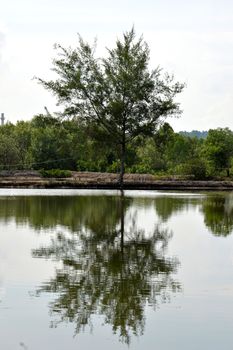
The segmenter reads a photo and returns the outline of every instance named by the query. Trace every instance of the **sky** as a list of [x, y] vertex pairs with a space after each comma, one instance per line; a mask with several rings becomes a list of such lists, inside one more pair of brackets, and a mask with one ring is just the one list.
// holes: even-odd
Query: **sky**
[[123, 32], [130, 30], [134, 24], [138, 38], [141, 34], [150, 47], [150, 67], [155, 68], [159, 66], [166, 72], [174, 74], [175, 80], [186, 83], [186, 88], [177, 99], [183, 111], [181, 118], [172, 118], [168, 120], [175, 131], [186, 130], [207, 130], [211, 128], [226, 127], [233, 129], [232, 105], [233, 101], [233, 2], [229, 0], [121, 0], [114, 1], [110, 0], [11, 0], [5, 1], [1, 0], [0, 13], [0, 113], [4, 113], [7, 120], [14, 123], [18, 120], [29, 120], [36, 114], [45, 113], [44, 106], [52, 113], [59, 110], [54, 97], [33, 79], [36, 76], [47, 80], [55, 75], [51, 72], [52, 60], [56, 55], [53, 44], [58, 43], [65, 47], [77, 45], [77, 33], [91, 43], [96, 37], [98, 41], [98, 54], [102, 56], [106, 55], [106, 47], [113, 48], [117, 38], [121, 37]]

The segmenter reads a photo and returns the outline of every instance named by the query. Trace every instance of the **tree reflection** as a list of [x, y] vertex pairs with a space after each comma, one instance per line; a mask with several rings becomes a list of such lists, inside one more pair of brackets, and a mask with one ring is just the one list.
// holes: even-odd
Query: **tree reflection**
[[[109, 239], [109, 235], [119, 236], [119, 231], [115, 232], [122, 216], [119, 197], [115, 196], [100, 196], [25, 196], [19, 197], [9, 196], [0, 198], [0, 221], [7, 222], [11, 220], [15, 221], [17, 225], [30, 225], [37, 231], [48, 229], [54, 229], [58, 226], [62, 226], [74, 232], [79, 232], [85, 230], [100, 240], [104, 238]], [[125, 210], [132, 205], [138, 210], [141, 208], [147, 209], [154, 208], [158, 216], [161, 223], [165, 223], [173, 216], [197, 206], [199, 207], [204, 216], [204, 221], [207, 227], [214, 235], [221, 236], [226, 236], [233, 232], [233, 195], [229, 193], [208, 194], [203, 200], [203, 197], [173, 196], [158, 196], [155, 198], [124, 198], [124, 204]]]
[[[86, 325], [91, 325], [93, 314], [104, 315], [105, 323], [112, 325], [113, 332], [119, 334], [121, 340], [129, 344], [131, 335], [139, 335], [143, 333], [145, 322], [145, 306], [149, 305], [156, 308], [160, 303], [168, 300], [171, 292], [177, 292], [181, 286], [174, 280], [172, 275], [176, 272], [178, 260], [165, 257], [165, 250], [172, 233], [156, 225], [151, 233], [138, 228], [136, 219], [132, 218], [131, 223], [125, 221], [126, 213], [129, 209], [129, 200], [122, 197], [117, 197], [110, 215], [114, 220], [109, 220], [109, 206], [107, 212], [99, 218], [95, 212], [86, 212], [86, 219], [78, 230], [74, 231], [61, 232], [51, 241], [50, 245], [33, 251], [33, 256], [42, 258], [51, 259], [62, 262], [62, 268], [57, 270], [54, 278], [44, 283], [38, 290], [38, 294], [45, 292], [54, 293], [54, 299], [50, 305], [51, 312], [55, 316], [54, 327], [60, 322], [73, 322], [75, 326], [75, 332], [79, 333]], [[98, 213], [100, 203], [95, 207]]]
[[[94, 227], [94, 231], [107, 232], [113, 228], [120, 219], [120, 210], [119, 201], [116, 196], [30, 196], [12, 197], [2, 197], [1, 199], [4, 205], [0, 205], [0, 219], [6, 222], [12, 219], [16, 220], [16, 224], [28, 224], [34, 228], [35, 230], [56, 228], [59, 225], [66, 227], [73, 231], [78, 231], [82, 227], [91, 228], [92, 224]], [[127, 200], [127, 206], [130, 202], [130, 199]]]
[[224, 196], [222, 195], [207, 196], [203, 202], [202, 209], [204, 216], [204, 222], [207, 227], [214, 235], [219, 236], [227, 236], [233, 232], [233, 198], [232, 193]]
[[160, 196], [162, 197], [157, 197], [155, 201], [155, 208], [156, 212], [159, 217], [163, 222], [167, 222], [170, 217], [175, 214], [182, 212], [185, 210], [188, 210], [190, 206], [194, 207], [195, 206], [199, 204], [200, 204], [200, 200], [197, 196], [196, 198], [191, 196], [189, 197], [180, 197], [176, 196], [174, 197], [164, 196]]

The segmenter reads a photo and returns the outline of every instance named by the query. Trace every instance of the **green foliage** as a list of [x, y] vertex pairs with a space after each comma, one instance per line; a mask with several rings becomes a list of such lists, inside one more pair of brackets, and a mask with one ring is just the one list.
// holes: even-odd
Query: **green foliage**
[[207, 177], [207, 168], [206, 163], [204, 160], [197, 158], [195, 158], [188, 161], [187, 162], [176, 166], [175, 170], [176, 174], [184, 175], [188, 175], [192, 176], [195, 180], [205, 180]]
[[12, 136], [13, 135], [8, 135], [4, 133], [0, 133], [0, 166], [1, 170], [6, 169], [10, 169], [19, 167], [19, 152], [16, 141], [15, 140]]
[[106, 169], [107, 172], [112, 173], [119, 173], [120, 167], [120, 161], [118, 160], [119, 161], [114, 161], [109, 165], [108, 166]]
[[32, 127], [37, 129], [50, 127], [58, 125], [59, 123], [58, 119], [53, 117], [49, 115], [37, 114], [39, 115], [34, 116], [31, 122]]
[[57, 149], [56, 145], [57, 141], [57, 134], [55, 130], [55, 129], [48, 127], [46, 128], [36, 128], [33, 130], [32, 139], [32, 143], [31, 148], [32, 156], [35, 162], [35, 168], [38, 169], [45, 165], [46, 164], [47, 169], [51, 169], [55, 166], [57, 166]]
[[168, 167], [174, 168], [174, 165], [179, 165], [190, 161], [195, 155], [196, 150], [198, 146], [198, 140], [183, 136], [179, 134], [175, 134], [172, 142], [169, 143], [168, 146], [166, 153], [166, 158], [168, 163]]
[[162, 154], [156, 145], [154, 140], [153, 138], [149, 138], [147, 139], [146, 139], [144, 144], [137, 149], [138, 163], [134, 168], [136, 169], [135, 172], [144, 173], [157, 171], [162, 170], [165, 168], [165, 162]]
[[42, 167], [46, 169], [59, 168], [67, 168], [72, 170], [76, 170], [76, 158], [79, 151], [77, 148], [77, 138], [83, 139], [83, 137], [84, 129], [81, 133], [78, 125], [75, 125], [75, 122], [65, 122], [67, 123], [58, 122], [55, 118], [45, 117], [40, 115], [32, 120], [32, 126], [31, 153], [33, 161], [33, 168], [38, 169]]
[[174, 140], [176, 136], [172, 128], [168, 123], [164, 123], [157, 131], [154, 135], [154, 141], [156, 145], [156, 146], [161, 153], [165, 153], [167, 148]]
[[130, 173], [147, 174], [153, 173], [152, 169], [148, 166], [150, 165], [142, 164], [138, 164], [134, 165], [130, 168], [126, 170]]
[[72, 175], [71, 171], [67, 170], [55, 169], [46, 170], [44, 169], [40, 169], [39, 171], [42, 176], [48, 178], [68, 178], [72, 176]]
[[230, 129], [226, 128], [219, 128], [214, 130], [210, 130], [206, 139], [204, 143], [203, 152], [206, 156], [214, 172], [220, 172], [224, 169], [226, 172], [227, 177], [230, 175], [231, 161], [233, 154], [233, 133]]
[[26, 169], [30, 167], [29, 164], [32, 162], [31, 151], [32, 127], [32, 123], [31, 122], [19, 121], [16, 125], [13, 132], [13, 136], [18, 150], [18, 160], [19, 164], [18, 168]]
[[[46, 170], [57, 169], [119, 173], [121, 169], [121, 145], [115, 145], [112, 139], [107, 137], [107, 134], [103, 128], [94, 124], [88, 125], [76, 119], [62, 121], [48, 116], [38, 115], [28, 122], [20, 121], [15, 124], [7, 124], [0, 127], [0, 169], [5, 170], [28, 169], [42, 169]], [[222, 129], [210, 130], [206, 140], [188, 137], [175, 133], [168, 123], [164, 123], [152, 136], [139, 135], [130, 143], [126, 144], [125, 168], [128, 173], [143, 173], [168, 176], [175, 175], [197, 179], [223, 178], [233, 173], [233, 132], [228, 129]], [[106, 137], [106, 142], [101, 141]]]

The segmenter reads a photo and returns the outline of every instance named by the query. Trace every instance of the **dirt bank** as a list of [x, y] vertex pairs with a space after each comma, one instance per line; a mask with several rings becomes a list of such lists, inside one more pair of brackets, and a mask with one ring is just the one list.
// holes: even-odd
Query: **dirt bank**
[[[0, 188], [11, 188], [15, 187], [28, 188], [79, 188], [102, 189], [115, 189], [119, 188], [118, 183], [119, 176], [115, 174], [109, 173], [73, 172], [72, 173], [72, 177], [68, 178], [43, 178], [37, 171], [19, 171], [9, 172], [5, 171], [0, 173]], [[125, 189], [141, 189], [182, 190], [186, 189], [195, 190], [233, 190], [233, 181], [228, 180], [224, 181], [196, 181], [188, 179], [182, 179], [178, 177], [170, 177], [159, 179], [152, 175], [142, 174], [126, 174], [124, 178]]]

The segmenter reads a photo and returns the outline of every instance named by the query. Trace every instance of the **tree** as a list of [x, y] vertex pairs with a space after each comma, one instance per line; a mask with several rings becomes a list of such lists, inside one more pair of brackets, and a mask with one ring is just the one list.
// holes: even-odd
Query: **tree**
[[27, 121], [18, 121], [14, 128], [14, 131], [13, 136], [16, 142], [17, 147], [18, 151], [19, 162], [19, 166], [24, 169], [26, 168], [27, 169], [29, 165], [32, 161], [31, 160], [31, 151], [30, 153], [31, 147], [31, 137], [32, 133], [31, 126], [31, 122]]
[[[78, 127], [75, 127], [74, 122], [68, 121], [63, 123], [55, 118], [49, 116], [37, 115], [32, 119], [31, 126], [31, 155], [33, 160], [32, 164], [35, 169], [39, 169], [41, 168], [48, 169], [57, 168], [74, 170], [76, 168], [77, 142], [77, 138], [80, 134]], [[76, 130], [74, 134], [73, 128]]]
[[8, 134], [9, 135], [0, 132], [0, 169], [3, 170], [11, 170], [16, 168], [18, 164], [19, 160], [19, 155], [18, 146], [13, 136], [14, 135]]
[[172, 168], [176, 165], [178, 165], [186, 162], [193, 158], [195, 154], [196, 147], [198, 140], [183, 136], [184, 135], [176, 134], [174, 132], [173, 138], [173, 142], [168, 143], [167, 152], [166, 151], [167, 155], [168, 162], [170, 162]]
[[108, 54], [106, 58], [96, 58], [95, 51], [96, 45], [91, 46], [80, 37], [77, 48], [65, 48], [60, 45], [56, 45], [60, 55], [53, 62], [54, 70], [58, 75], [58, 79], [47, 81], [39, 78], [38, 81], [58, 98], [58, 105], [64, 105], [63, 116], [77, 117], [88, 123], [97, 123], [121, 150], [121, 168], [119, 181], [122, 188], [125, 168], [126, 145], [132, 141], [135, 137], [141, 134], [149, 134], [153, 132], [161, 119], [180, 114], [179, 104], [174, 101], [176, 94], [181, 92], [184, 85], [174, 81], [173, 77], [162, 73], [161, 68], [149, 71], [149, 47], [142, 37], [137, 40], [133, 27], [129, 32], [123, 33], [123, 40], [117, 40], [115, 48], [107, 50]]
[[231, 160], [233, 156], [233, 132], [228, 128], [220, 128], [216, 129], [209, 130], [208, 135], [206, 139], [204, 144], [203, 151], [206, 155], [211, 164], [216, 171], [222, 170], [226, 170], [226, 173], [229, 178], [230, 174]]

